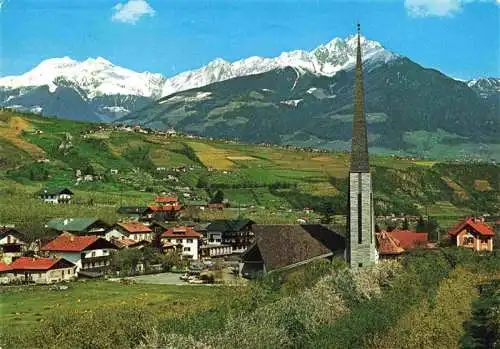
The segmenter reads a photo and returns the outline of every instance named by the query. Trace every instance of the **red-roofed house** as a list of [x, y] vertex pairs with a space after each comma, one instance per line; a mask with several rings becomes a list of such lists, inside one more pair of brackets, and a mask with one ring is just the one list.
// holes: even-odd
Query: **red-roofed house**
[[394, 230], [389, 233], [393, 239], [395, 239], [399, 246], [406, 250], [410, 249], [419, 248], [419, 247], [424, 248], [428, 246], [429, 242], [427, 233], [423, 233], [415, 232], [407, 230]]
[[161, 236], [161, 241], [163, 245], [169, 247], [174, 246], [176, 250], [180, 249], [182, 257], [194, 260], [198, 260], [199, 256], [198, 252], [200, 244], [201, 234], [193, 230], [193, 227], [179, 226], [177, 227], [170, 228], [163, 232]]
[[113, 238], [117, 239], [126, 238], [133, 240], [137, 242], [142, 241], [147, 241], [151, 242], [153, 239], [153, 231], [147, 226], [139, 222], [131, 221], [133, 222], [119, 223], [115, 224], [111, 230], [107, 232], [105, 236], [107, 240], [111, 240]]
[[160, 220], [175, 220], [180, 212], [183, 208], [182, 204], [179, 202], [177, 197], [169, 196], [159, 196], [154, 199], [155, 204], [151, 205], [146, 209], [146, 213], [150, 219]]
[[495, 235], [494, 231], [481, 219], [477, 218], [469, 217], [459, 223], [448, 232], [448, 233], [457, 246], [469, 248], [473, 249], [475, 251], [493, 251], [493, 238]]
[[78, 236], [67, 233], [60, 235], [56, 238], [45, 245], [40, 250], [45, 252], [52, 257], [63, 258], [73, 263], [77, 266], [77, 272], [105, 272], [109, 267], [111, 258], [110, 251], [117, 248], [115, 245], [103, 238], [95, 235], [83, 236]]
[[10, 267], [15, 279], [28, 283], [29, 282], [41, 283], [45, 284], [73, 280], [76, 278], [76, 265], [73, 263], [63, 258], [44, 258], [20, 257], [11, 263]]

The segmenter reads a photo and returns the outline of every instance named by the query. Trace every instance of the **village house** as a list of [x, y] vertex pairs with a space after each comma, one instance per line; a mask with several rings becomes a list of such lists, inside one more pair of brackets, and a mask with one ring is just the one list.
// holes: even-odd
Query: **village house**
[[115, 245], [103, 238], [95, 235], [83, 236], [74, 235], [69, 233], [64, 233], [59, 236], [45, 245], [41, 247], [41, 251], [52, 257], [63, 258], [75, 264], [77, 273], [90, 276], [97, 276], [107, 271], [109, 267], [111, 258], [111, 251], [117, 248]]
[[242, 253], [246, 251], [249, 246], [254, 242], [254, 235], [252, 231], [252, 226], [256, 223], [248, 219], [234, 219], [226, 220], [222, 219], [212, 221], [206, 228], [208, 240], [208, 244], [220, 242], [223, 245], [231, 246], [231, 253]]
[[493, 238], [495, 235], [494, 231], [486, 224], [485, 224], [483, 219], [471, 217], [467, 217], [465, 220], [459, 223], [453, 228], [448, 233], [453, 243], [460, 247], [470, 248], [476, 251], [493, 251]]
[[180, 226], [176, 226], [168, 229], [161, 234], [161, 241], [165, 249], [173, 248], [184, 258], [195, 260], [199, 260], [199, 251], [198, 251], [200, 244], [201, 234], [194, 231], [192, 227]]
[[26, 251], [27, 243], [24, 235], [14, 228], [12, 227], [0, 227], [0, 260], [6, 263], [10, 263], [16, 258], [22, 256], [25, 251]]
[[146, 241], [150, 242], [153, 240], [154, 234], [151, 228], [139, 222], [124, 222], [122, 223], [117, 223], [107, 232], [106, 232], [105, 236], [106, 240], [127, 238], [136, 242], [142, 241]]
[[54, 188], [50, 189], [48, 188], [44, 188], [37, 193], [38, 197], [45, 202], [57, 204], [62, 203], [70, 203], [74, 195], [72, 191], [67, 188]]
[[110, 225], [103, 221], [99, 219], [89, 218], [57, 218], [49, 220], [45, 227], [57, 234], [64, 232], [68, 232], [79, 235], [95, 235], [104, 236], [106, 232], [110, 229]]
[[306, 264], [319, 259], [326, 259], [330, 260], [335, 256], [345, 257], [345, 252], [346, 244], [344, 236], [326, 226], [317, 224], [309, 225], [262, 225], [254, 224], [252, 228], [255, 235], [255, 241], [242, 256], [242, 262], [240, 266], [241, 275], [245, 277], [253, 277], [255, 274], [289, 269], [301, 265]]
[[177, 197], [171, 196], [159, 196], [154, 199], [155, 204], [148, 206], [147, 210], [148, 218], [159, 221], [176, 220], [180, 212], [183, 208]]
[[63, 258], [45, 258], [19, 257], [9, 265], [13, 278], [24, 283], [33, 283], [49, 284], [64, 281], [68, 281], [76, 279], [76, 265], [73, 263]]

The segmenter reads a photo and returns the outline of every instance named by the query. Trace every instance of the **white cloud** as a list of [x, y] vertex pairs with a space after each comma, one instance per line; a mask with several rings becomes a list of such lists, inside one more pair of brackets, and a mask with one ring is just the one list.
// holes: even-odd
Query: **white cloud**
[[4, 6], [7, 2], [7, 0], [0, 0], [0, 11], [2, 10], [3, 4]]
[[134, 24], [143, 16], [155, 16], [156, 12], [145, 0], [130, 0], [123, 4], [119, 3], [112, 8], [115, 12], [112, 17], [113, 21], [121, 22], [125, 23]]
[[415, 17], [440, 16], [452, 16], [457, 13], [461, 11], [464, 4], [474, 2], [476, 1], [481, 2], [495, 2], [500, 5], [500, 0], [431, 0], [405, 0], [405, 6], [409, 15]]

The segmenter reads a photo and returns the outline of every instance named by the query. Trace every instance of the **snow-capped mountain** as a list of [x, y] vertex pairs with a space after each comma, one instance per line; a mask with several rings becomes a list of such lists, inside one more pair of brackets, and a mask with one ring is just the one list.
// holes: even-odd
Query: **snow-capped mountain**
[[117, 66], [102, 57], [92, 58], [79, 62], [68, 57], [54, 58], [45, 60], [32, 70], [20, 76], [9, 76], [0, 78], [0, 87], [16, 88], [30, 86], [42, 86], [47, 85], [52, 92], [65, 81], [73, 84], [85, 92], [88, 98], [93, 98], [100, 95], [134, 95], [146, 97], [159, 97], [164, 83], [166, 79], [160, 74], [155, 74], [147, 72], [140, 73]]
[[468, 86], [477, 92], [480, 96], [484, 98], [488, 98], [492, 96], [500, 94], [500, 79], [491, 77], [489, 78], [481, 78], [470, 80], [466, 82]]
[[[326, 44], [322, 45], [311, 51], [297, 50], [283, 53], [276, 58], [251, 57], [231, 63], [219, 58], [200, 69], [184, 72], [166, 80], [162, 92], [163, 96], [188, 89], [200, 87], [216, 82], [227, 80], [232, 78], [263, 73], [278, 68], [291, 67], [304, 70], [319, 75], [332, 76], [340, 70], [348, 69], [354, 65], [356, 56], [357, 36], [351, 36], [345, 39], [336, 38]], [[397, 55], [384, 49], [380, 43], [361, 37], [364, 61], [385, 63], [397, 57]]]

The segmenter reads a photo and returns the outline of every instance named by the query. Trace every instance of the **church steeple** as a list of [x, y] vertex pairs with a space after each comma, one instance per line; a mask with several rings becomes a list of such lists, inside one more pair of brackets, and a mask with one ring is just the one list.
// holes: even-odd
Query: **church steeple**
[[362, 59], [360, 33], [360, 25], [358, 22], [357, 27], [357, 50], [355, 74], [354, 108], [354, 113], [352, 133], [351, 158], [350, 172], [369, 172], [368, 147], [365, 114], [364, 89], [362, 65]]
[[354, 106], [353, 127], [351, 151], [351, 164], [349, 174], [349, 212], [348, 221], [349, 237], [347, 241], [347, 260], [350, 266], [354, 268], [365, 267], [378, 262], [378, 254], [375, 244], [375, 226], [371, 175], [369, 169], [367, 135], [365, 115], [364, 92], [362, 66], [362, 59], [360, 33], [360, 27], [359, 23], [357, 27], [358, 33], [357, 58], [355, 71]]

